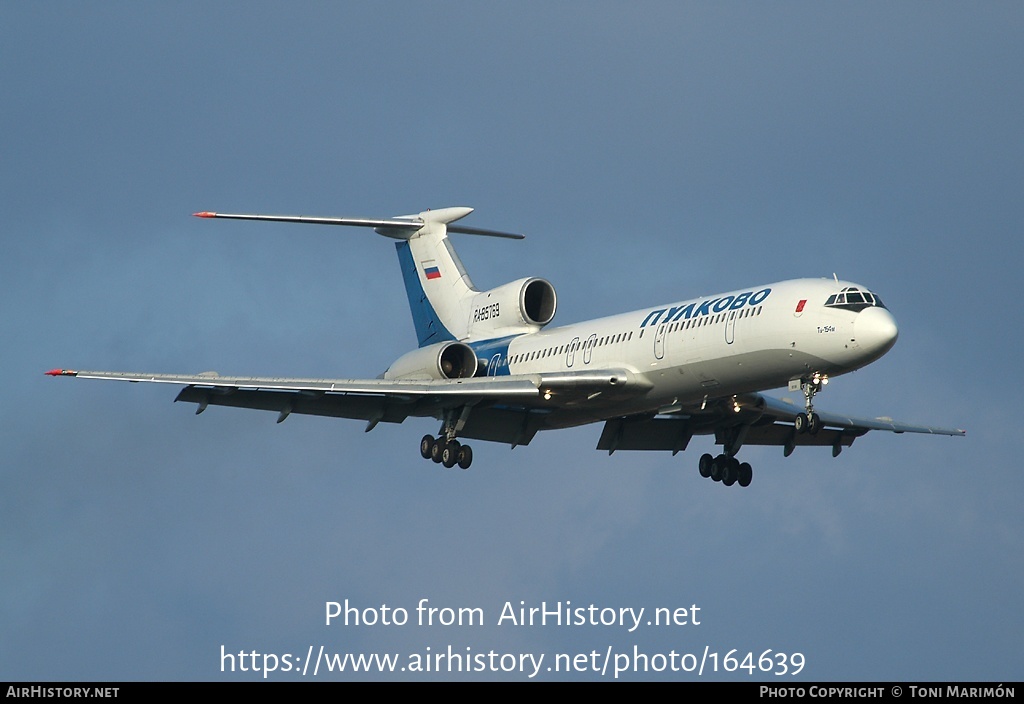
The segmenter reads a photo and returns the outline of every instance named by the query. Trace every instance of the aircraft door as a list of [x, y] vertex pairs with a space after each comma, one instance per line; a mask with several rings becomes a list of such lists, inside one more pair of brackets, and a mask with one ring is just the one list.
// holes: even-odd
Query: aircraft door
[[566, 360], [566, 366], [570, 368], [573, 366], [575, 353], [579, 346], [579, 337], [574, 337], [567, 347]]
[[583, 345], [583, 363], [586, 365], [590, 364], [592, 355], [592, 351], [596, 343], [597, 338], [596, 334], [592, 334]]
[[667, 323], [662, 323], [657, 330], [654, 343], [654, 355], [656, 359], [660, 360], [664, 358], [665, 352], [665, 338], [668, 325]]
[[739, 313], [735, 310], [729, 312], [726, 322], [725, 331], [725, 339], [727, 344], [733, 344], [735, 336], [735, 330], [736, 320]]

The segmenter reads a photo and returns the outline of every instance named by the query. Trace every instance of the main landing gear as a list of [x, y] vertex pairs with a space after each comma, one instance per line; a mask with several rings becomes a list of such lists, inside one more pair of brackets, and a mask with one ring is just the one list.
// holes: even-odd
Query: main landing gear
[[806, 412], [798, 413], [794, 420], [794, 426], [797, 433], [809, 433], [813, 435], [817, 434], [823, 426], [820, 416], [813, 411], [813, 399], [816, 393], [822, 389], [828, 382], [828, 376], [817, 372], [813, 376], [800, 380], [800, 389], [804, 393]]
[[702, 477], [710, 478], [714, 481], [723, 483], [727, 487], [737, 483], [742, 487], [748, 487], [752, 480], [752, 468], [750, 464], [745, 462], [739, 462], [736, 458], [723, 454], [716, 456], [704, 453], [699, 460], [699, 471]]
[[449, 441], [444, 434], [436, 438], [431, 435], [426, 435], [421, 439], [420, 448], [420, 454], [425, 459], [430, 459], [436, 463], [442, 464], [447, 468], [453, 468], [456, 464], [463, 470], [468, 470], [472, 462], [473, 454], [471, 447], [460, 443], [453, 436]]
[[445, 412], [442, 428], [438, 436], [426, 435], [420, 441], [420, 454], [425, 459], [429, 459], [436, 463], [442, 464], [447, 468], [453, 468], [456, 464], [465, 471], [470, 468], [474, 454], [470, 446], [459, 443], [456, 436], [464, 427], [468, 418], [471, 407], [467, 405], [460, 408], [450, 409]]

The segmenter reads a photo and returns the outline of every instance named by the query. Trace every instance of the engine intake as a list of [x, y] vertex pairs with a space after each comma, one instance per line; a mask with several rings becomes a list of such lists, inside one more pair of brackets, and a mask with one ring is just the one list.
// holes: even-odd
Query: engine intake
[[555, 314], [557, 302], [554, 287], [546, 279], [534, 278], [526, 282], [521, 291], [520, 298], [520, 305], [521, 315], [527, 322], [541, 326], [546, 325], [552, 320]]

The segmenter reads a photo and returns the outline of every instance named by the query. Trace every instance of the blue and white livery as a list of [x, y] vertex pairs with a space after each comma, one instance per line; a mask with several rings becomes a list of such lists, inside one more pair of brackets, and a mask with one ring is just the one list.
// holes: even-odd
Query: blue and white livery
[[[453, 225], [473, 209], [448, 208], [388, 219], [366, 219], [203, 213], [204, 217], [370, 227], [395, 242], [419, 347], [399, 357], [379, 379], [307, 379], [222, 376], [214, 372], [192, 375], [50, 370], [49, 375], [184, 384], [176, 400], [196, 403], [199, 414], [212, 404], [277, 411], [279, 423], [293, 413], [364, 419], [367, 432], [381, 422], [401, 423], [410, 416], [440, 419], [439, 433], [421, 438], [420, 455], [447, 467], [469, 468], [474, 454], [461, 437], [527, 446], [538, 431], [602, 422], [599, 450], [685, 450], [693, 435], [713, 435], [723, 452], [700, 457], [699, 473], [727, 485], [751, 483], [752, 468], [736, 458], [743, 445], [780, 445], [787, 456], [800, 445], [830, 446], [834, 456], [870, 430], [963, 436], [964, 430], [912, 425], [885, 418], [865, 419], [814, 410], [815, 395], [834, 377], [861, 368], [885, 354], [895, 343], [899, 329], [879, 297], [860, 284], [832, 279], [802, 279], [766, 284], [559, 327], [550, 326], [557, 309], [556, 289], [543, 278], [528, 277], [485, 291], [477, 290], [451, 244], [448, 232], [521, 239], [514, 234]], [[761, 391], [782, 387], [803, 393], [802, 407], [766, 396]]]

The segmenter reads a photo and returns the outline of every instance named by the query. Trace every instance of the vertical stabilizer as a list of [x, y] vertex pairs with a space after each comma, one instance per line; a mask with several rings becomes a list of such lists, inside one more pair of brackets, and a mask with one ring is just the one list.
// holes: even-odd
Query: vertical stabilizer
[[423, 222], [423, 226], [410, 236], [404, 233], [396, 247], [418, 341], [420, 347], [443, 341], [463, 339], [468, 335], [469, 308], [474, 295], [478, 293], [447, 236], [447, 224], [472, 212], [471, 208], [446, 208], [421, 213], [413, 217]]

